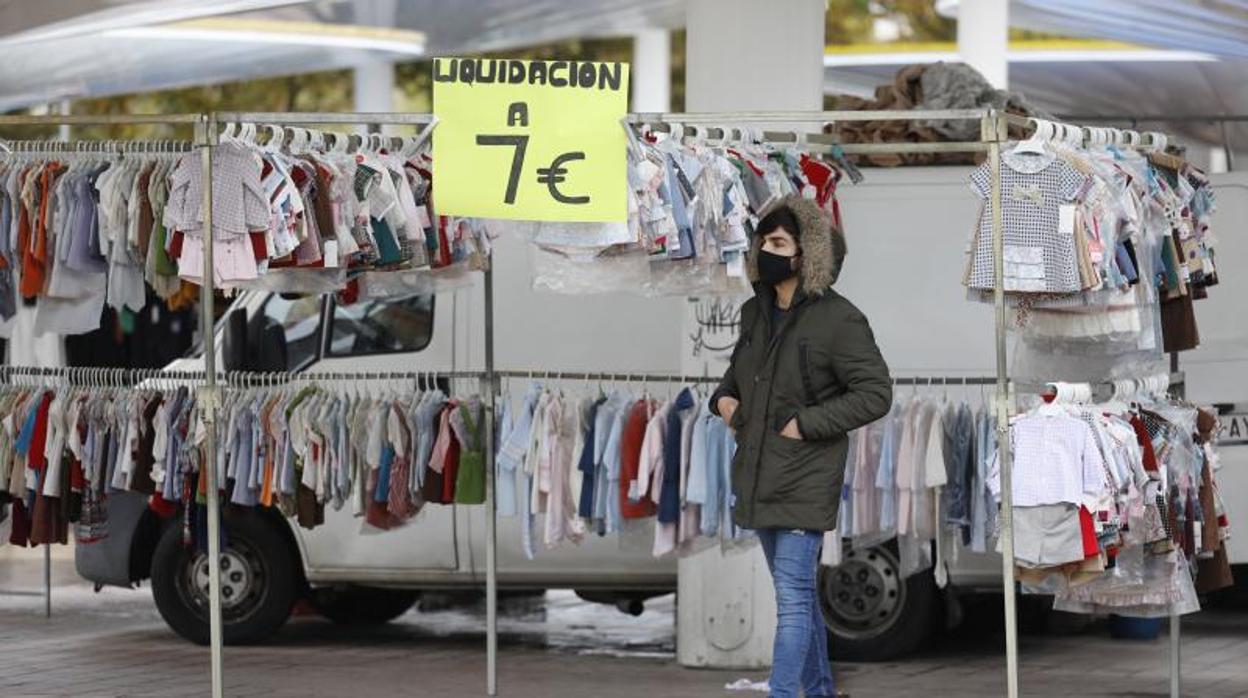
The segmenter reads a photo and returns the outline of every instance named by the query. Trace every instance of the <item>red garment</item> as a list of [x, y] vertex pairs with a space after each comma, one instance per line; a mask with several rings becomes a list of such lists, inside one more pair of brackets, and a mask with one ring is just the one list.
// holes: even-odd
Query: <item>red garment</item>
[[827, 164], [803, 154], [800, 159], [800, 166], [805, 177], [816, 189], [816, 201], [820, 207], [826, 207], [828, 202], [835, 194], [838, 181], [840, 176], [839, 172]]
[[177, 511], [177, 507], [176, 503], [165, 500], [160, 492], [156, 492], [149, 502], [149, 509], [162, 519], [168, 519], [175, 515]]
[[461, 447], [454, 429], [449, 429], [449, 443], [443, 470], [443, 486], [441, 504], [454, 504], [454, 499]]
[[266, 232], [249, 232], [249, 237], [253, 253], [253, 257], [255, 261], [262, 261], [268, 259], [266, 236]]
[[438, 247], [436, 258], [438, 263], [435, 266], [439, 268], [449, 266], [452, 264], [451, 248], [450, 239], [448, 238], [447, 229], [448, 218], [445, 216], [439, 216], [437, 225]]
[[46, 445], [48, 414], [52, 397], [51, 392], [45, 392], [42, 396], [38, 409], [28, 457], [28, 468], [41, 472], [46, 469], [47, 461], [44, 452]]
[[379, 483], [379, 470], [371, 470], [368, 476], [367, 491], [367, 499], [368, 503], [366, 508], [365, 519], [368, 524], [382, 530], [390, 530], [402, 524], [403, 520], [393, 515], [388, 509], [387, 502], [376, 502], [374, 496]]
[[19, 547], [27, 547], [30, 535], [31, 521], [23, 502], [20, 498], [13, 501], [10, 513], [11, 527], [9, 543]]
[[1084, 554], [1085, 559], [1099, 556], [1100, 551], [1092, 516], [1087, 507], [1081, 506], [1079, 512], [1079, 516], [1081, 528]]
[[1153, 472], [1158, 472], [1158, 465], [1152, 443], [1152, 439], [1142, 421], [1138, 416], [1132, 415], [1130, 422], [1137, 436], [1137, 440], [1143, 451], [1143, 466], [1146, 471]]
[[[626, 483], [637, 479], [640, 464], [641, 448], [650, 414], [654, 405], [640, 400], [631, 408], [621, 436], [621, 464], [620, 483]], [[653, 501], [648, 497], [639, 502], [632, 502], [628, 496], [628, 487], [620, 486], [621, 514], [624, 519], [636, 519], [656, 516], [657, 508]]]
[[71, 491], [78, 492], [86, 491], [87, 483], [85, 479], [85, 474], [80, 460], [74, 457], [70, 456], [69, 460], [70, 468], [70, 485]]
[[183, 233], [180, 231], [174, 231], [172, 240], [169, 245], [168, 255], [172, 260], [180, 259], [183, 245], [184, 237]]

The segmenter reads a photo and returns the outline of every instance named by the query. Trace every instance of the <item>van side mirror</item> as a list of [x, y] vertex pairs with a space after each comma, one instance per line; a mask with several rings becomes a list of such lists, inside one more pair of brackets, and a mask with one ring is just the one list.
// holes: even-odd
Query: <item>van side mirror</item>
[[279, 323], [266, 316], [259, 317], [261, 325], [256, 330], [249, 345], [247, 370], [266, 372], [283, 372], [287, 370], [287, 347], [285, 330]]
[[225, 371], [239, 371], [247, 369], [247, 320], [245, 311], [238, 308], [228, 313], [224, 328], [222, 365]]

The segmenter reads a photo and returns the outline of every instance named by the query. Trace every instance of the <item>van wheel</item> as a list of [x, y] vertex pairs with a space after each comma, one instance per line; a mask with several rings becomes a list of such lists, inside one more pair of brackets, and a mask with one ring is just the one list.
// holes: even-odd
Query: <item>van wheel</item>
[[[296, 597], [297, 579], [296, 562], [282, 535], [260, 516], [252, 512], [226, 509], [222, 517], [225, 541], [220, 562], [221, 568], [223, 640], [227, 644], [249, 644], [263, 641], [273, 635], [289, 618]], [[179, 635], [198, 644], [207, 644], [210, 639], [208, 618], [209, 564], [207, 555], [183, 544], [181, 525], [171, 525], [165, 530], [153, 556], [151, 578], [154, 600], [163, 619]]]
[[862, 550], [847, 550], [838, 567], [820, 566], [817, 582], [822, 613], [830, 634], [829, 643], [830, 654], [837, 659], [852, 661], [882, 661], [904, 656], [918, 649], [931, 634], [937, 591], [931, 574], [918, 573], [905, 580], [901, 576], [897, 555], [883, 546]]
[[403, 615], [415, 604], [419, 597], [419, 592], [415, 590], [353, 586], [343, 589], [327, 588], [315, 590], [311, 596], [312, 603], [319, 613], [337, 624], [359, 626], [382, 625]]

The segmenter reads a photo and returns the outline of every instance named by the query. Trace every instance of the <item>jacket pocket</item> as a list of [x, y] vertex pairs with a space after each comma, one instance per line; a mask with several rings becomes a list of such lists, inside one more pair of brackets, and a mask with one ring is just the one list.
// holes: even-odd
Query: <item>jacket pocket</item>
[[810, 341], [804, 340], [799, 343], [798, 352], [800, 378], [802, 386], [804, 405], [809, 406], [817, 404], [818, 400], [814, 384]]
[[768, 431], [764, 437], [758, 487], [758, 498], [760, 502], [777, 503], [804, 503], [821, 502], [829, 498], [829, 484], [832, 473], [832, 465], [827, 455], [827, 449], [815, 442], [787, 438]]

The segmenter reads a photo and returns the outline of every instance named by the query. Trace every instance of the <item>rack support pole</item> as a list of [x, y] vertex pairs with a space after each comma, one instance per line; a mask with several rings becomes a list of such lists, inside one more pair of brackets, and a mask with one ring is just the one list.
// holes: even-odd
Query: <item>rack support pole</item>
[[51, 549], [50, 544], [43, 545], [44, 569], [44, 587], [45, 617], [50, 619], [52, 614], [52, 596], [51, 573]]
[[1003, 555], [1002, 561], [1007, 667], [1007, 695], [1011, 698], [1018, 697], [1018, 656], [1012, 513], [1012, 458], [1009, 427], [1009, 393], [1006, 334], [1006, 310], [1004, 290], [1003, 228], [1001, 178], [1001, 144], [1007, 134], [1007, 122], [995, 109], [983, 122], [983, 137], [989, 144], [989, 159], [991, 170], [992, 239], [994, 274], [995, 333], [997, 393], [996, 397], [997, 443], [1000, 464], [1002, 501], [1000, 527]]
[[[1169, 618], [1168, 633], [1169, 637], [1170, 685], [1170, 698], [1180, 698], [1181, 694], [1181, 617], [1172, 610]], [[1180, 368], [1178, 352], [1170, 352], [1170, 372], [1172, 376], [1178, 373]], [[1184, 392], [1183, 387], [1176, 387], [1175, 396], [1181, 398]]]
[[498, 655], [497, 618], [497, 525], [495, 445], [495, 426], [497, 389], [494, 360], [494, 310], [493, 261], [491, 253], [484, 275], [484, 319], [485, 393], [486, 499], [486, 594], [487, 632], [487, 696], [497, 696], [497, 663]]
[[[213, 151], [215, 146], [216, 122], [214, 115], [203, 115], [199, 123], [202, 173], [203, 260], [200, 304], [205, 380], [198, 403], [205, 428], [204, 458], [201, 467], [206, 486], [209, 590], [209, 610], [212, 694], [213, 698], [224, 698], [223, 671], [223, 644], [221, 598], [221, 531], [218, 484], [216, 480], [215, 435], [216, 391], [215, 340], [214, 334], [213, 247]], [[186, 506], [194, 506], [193, 501]]]

